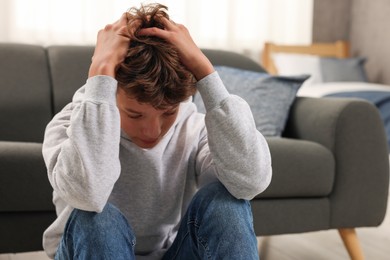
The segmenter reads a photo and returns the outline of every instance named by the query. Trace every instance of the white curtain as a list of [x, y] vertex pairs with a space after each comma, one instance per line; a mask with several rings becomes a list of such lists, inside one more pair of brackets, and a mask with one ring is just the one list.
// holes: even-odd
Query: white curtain
[[[204, 48], [216, 48], [236, 51], [247, 54], [257, 60], [265, 40], [289, 44], [293, 43], [302, 44], [311, 42], [313, 0], [161, 0], [159, 2], [167, 5], [172, 19], [187, 26], [198, 45]], [[94, 44], [97, 31], [108, 23], [111, 23], [118, 19], [120, 15], [130, 7], [155, 1], [113, 0], [0, 0], [0, 42], [16, 42], [46, 45], [61, 44], [80, 44], [87, 45]]]

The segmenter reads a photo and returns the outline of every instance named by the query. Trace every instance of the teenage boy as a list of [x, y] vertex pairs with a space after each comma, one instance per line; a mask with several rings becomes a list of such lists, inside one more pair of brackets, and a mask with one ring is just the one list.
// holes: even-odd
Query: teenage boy
[[[62, 259], [228, 259], [258, 259], [257, 244], [249, 201], [269, 185], [271, 178], [271, 158], [265, 138], [257, 131], [249, 106], [244, 100], [228, 93], [211, 63], [196, 45], [185, 27], [170, 20], [163, 5], [156, 4], [131, 9], [116, 22], [108, 25], [99, 33], [86, 84], [76, 92], [71, 103], [55, 116], [46, 128], [43, 152], [50, 182], [54, 189], [53, 198], [58, 218], [44, 233], [44, 249], [51, 258]], [[207, 109], [206, 115], [199, 114], [190, 98], [197, 89], [200, 93]]]

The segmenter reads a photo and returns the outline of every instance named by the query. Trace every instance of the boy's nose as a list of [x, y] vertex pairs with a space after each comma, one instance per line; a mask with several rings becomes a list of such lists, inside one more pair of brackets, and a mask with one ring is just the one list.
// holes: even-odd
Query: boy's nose
[[162, 131], [161, 128], [160, 120], [156, 119], [154, 119], [148, 121], [145, 126], [144, 129], [143, 133], [145, 137], [151, 140], [157, 139], [160, 135]]

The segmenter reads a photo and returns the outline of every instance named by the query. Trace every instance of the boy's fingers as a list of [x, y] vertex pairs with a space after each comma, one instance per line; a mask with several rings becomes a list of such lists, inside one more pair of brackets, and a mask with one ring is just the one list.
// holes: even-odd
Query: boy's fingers
[[169, 32], [166, 31], [162, 29], [155, 27], [150, 27], [152, 28], [147, 28], [141, 29], [138, 33], [139, 36], [152, 36], [159, 37], [163, 39], [167, 39], [168, 37]]
[[119, 20], [120, 22], [127, 23], [129, 20], [129, 13], [125, 12], [126, 13], [123, 13]]
[[128, 19], [127, 17], [127, 13], [123, 13], [119, 19], [113, 23], [113, 25], [120, 24], [126, 24]]
[[167, 30], [172, 30], [176, 24], [176, 23], [171, 20], [167, 19], [166, 17], [162, 17], [161, 21], [164, 26]]
[[152, 36], [159, 37], [163, 39], [168, 40], [170, 36], [170, 32], [174, 30], [177, 25], [176, 23], [171, 20], [167, 19], [166, 17], [162, 17], [161, 20], [162, 23], [165, 29], [161, 29], [156, 27], [145, 28], [140, 30], [138, 33], [139, 36]]

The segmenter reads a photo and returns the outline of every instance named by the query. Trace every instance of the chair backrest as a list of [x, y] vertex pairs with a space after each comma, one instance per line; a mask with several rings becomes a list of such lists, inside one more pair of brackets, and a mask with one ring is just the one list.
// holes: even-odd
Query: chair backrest
[[325, 57], [345, 58], [349, 57], [349, 43], [345, 41], [337, 41], [333, 43], [316, 43], [308, 45], [281, 45], [269, 42], [265, 43], [262, 53], [262, 65], [269, 73], [273, 74], [277, 74], [277, 70], [275, 65], [273, 61], [272, 55], [275, 53], [305, 54], [315, 55]]

